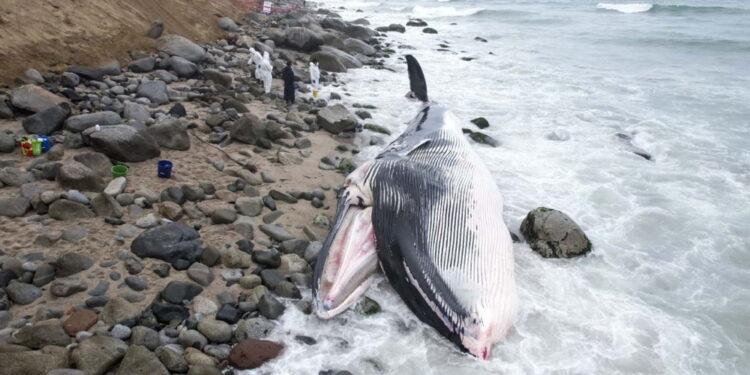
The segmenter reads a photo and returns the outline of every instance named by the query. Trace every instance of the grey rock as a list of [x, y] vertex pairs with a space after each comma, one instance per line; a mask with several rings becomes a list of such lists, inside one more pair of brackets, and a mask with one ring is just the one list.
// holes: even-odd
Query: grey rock
[[131, 246], [131, 251], [140, 257], [149, 257], [164, 260], [176, 267], [182, 262], [186, 262], [185, 268], [199, 259], [203, 250], [198, 234], [194, 229], [182, 223], [171, 223], [150, 230], [138, 236], [133, 242]]
[[147, 98], [153, 103], [158, 105], [167, 103], [170, 101], [167, 86], [165, 82], [158, 80], [143, 80], [138, 87], [137, 96]]
[[56, 278], [52, 283], [50, 287], [50, 291], [53, 296], [60, 297], [67, 297], [77, 293], [85, 291], [88, 287], [81, 280], [74, 278]]
[[232, 326], [222, 321], [210, 319], [205, 319], [198, 323], [197, 329], [210, 341], [216, 343], [222, 343], [230, 341], [232, 337]]
[[239, 27], [238, 26], [231, 18], [227, 17], [221, 17], [217, 22], [218, 26], [223, 30], [231, 32], [235, 32], [239, 31]]
[[30, 84], [15, 88], [11, 92], [11, 102], [14, 107], [26, 110], [35, 113], [40, 112], [50, 107], [57, 106], [62, 103], [67, 103], [67, 100], [48, 91], [41, 87]]
[[344, 40], [344, 51], [351, 53], [358, 53], [363, 55], [370, 56], [374, 55], [376, 52], [375, 48], [364, 42], [358, 39], [350, 38]]
[[85, 255], [74, 253], [66, 253], [59, 258], [56, 265], [56, 277], [64, 277], [71, 276], [92, 267], [94, 262], [91, 258]]
[[215, 224], [228, 224], [232, 223], [237, 220], [237, 213], [234, 209], [226, 208], [220, 208], [212, 211], [211, 216], [212, 222]]
[[137, 345], [131, 345], [128, 349], [121, 363], [120, 364], [116, 375], [169, 375], [170, 373], [155, 355], [145, 347]]
[[260, 316], [261, 317], [252, 318], [239, 321], [234, 334], [235, 339], [239, 342], [249, 339], [262, 339], [268, 337], [275, 328], [276, 324], [264, 317]]
[[91, 204], [94, 211], [98, 216], [110, 217], [119, 218], [124, 215], [124, 210], [116, 200], [110, 195], [101, 193], [98, 194], [92, 199]]
[[83, 370], [86, 374], [97, 375], [102, 375], [110, 369], [122, 359], [128, 349], [128, 345], [121, 340], [112, 337], [101, 335], [97, 335], [81, 342], [76, 349], [71, 352], [71, 359], [78, 369]]
[[334, 104], [336, 105], [329, 106], [323, 109], [318, 113], [317, 120], [318, 125], [324, 129], [334, 134], [340, 133], [344, 131], [353, 131], [356, 127], [359, 121], [341, 104]]
[[155, 67], [156, 63], [155, 58], [151, 57], [145, 57], [134, 61], [130, 63], [128, 67], [130, 71], [137, 73], [147, 73], [153, 71]]
[[269, 319], [276, 319], [284, 313], [285, 309], [284, 305], [269, 293], [265, 293], [260, 299], [258, 303], [258, 309], [261, 315]]
[[214, 83], [228, 88], [232, 86], [233, 79], [231, 75], [214, 69], [207, 69], [203, 71], [203, 73], [205, 79]]
[[110, 299], [104, 307], [101, 314], [101, 320], [108, 324], [116, 324], [128, 320], [137, 318], [141, 314], [141, 310], [134, 304], [121, 297], [116, 297], [111, 299]]
[[148, 288], [148, 282], [145, 280], [135, 276], [127, 276], [125, 279], [125, 284], [132, 289], [136, 291], [142, 291]]
[[180, 281], [172, 281], [161, 291], [161, 297], [166, 301], [175, 304], [180, 304], [184, 301], [191, 301], [196, 296], [200, 294], [203, 290], [201, 286], [192, 283]]
[[6, 185], [11, 186], [19, 187], [27, 183], [33, 182], [34, 178], [32, 174], [19, 168], [11, 167], [7, 167], [0, 169], [0, 182]]
[[168, 61], [171, 69], [176, 73], [178, 77], [185, 78], [191, 78], [198, 73], [198, 66], [192, 62], [184, 58], [177, 56], [173, 56], [168, 59]]
[[80, 78], [77, 74], [70, 72], [64, 72], [61, 74], [60, 81], [61, 85], [65, 87], [71, 88], [79, 85], [80, 83]]
[[70, 106], [66, 103], [50, 107], [24, 119], [22, 123], [24, 129], [28, 134], [45, 135], [49, 135], [61, 129], [64, 121], [70, 115], [71, 111]]
[[95, 214], [87, 207], [85, 205], [64, 199], [60, 199], [52, 203], [49, 208], [49, 216], [54, 219], [63, 221], [72, 220], [91, 218], [95, 217]]
[[103, 153], [113, 159], [126, 162], [138, 162], [157, 157], [161, 154], [159, 144], [153, 139], [132, 127], [125, 125], [116, 125], [112, 126], [103, 127], [101, 131], [95, 132], [90, 135], [91, 144], [95, 150]]
[[208, 344], [208, 339], [199, 332], [195, 330], [184, 330], [180, 332], [178, 340], [179, 344], [186, 347], [190, 347], [195, 348], [200, 350], [206, 345]]
[[[17, 146], [17, 142], [14, 135], [12, 133], [8, 133], [4, 131], [0, 131], [0, 153], [9, 153], [15, 150]], [[0, 101], [0, 105], [2, 105], [2, 101]]]
[[264, 224], [259, 226], [260, 230], [274, 240], [281, 242], [296, 238], [283, 228], [277, 225], [270, 224]]
[[579, 225], [572, 220], [569, 216], [557, 210], [542, 207], [532, 210], [522, 222], [520, 229], [532, 249], [544, 257], [567, 258], [584, 255], [590, 252], [592, 248], [592, 244]]
[[147, 134], [158, 142], [160, 146], [165, 148], [184, 151], [190, 149], [190, 137], [186, 127], [177, 119], [167, 119], [151, 126], [147, 130]]
[[74, 189], [82, 191], [87, 191], [100, 192], [104, 189], [105, 185], [101, 175], [92, 169], [76, 161], [68, 161], [61, 166], [58, 172], [56, 180], [61, 187], [70, 189]]
[[124, 340], [128, 339], [131, 335], [132, 331], [129, 327], [121, 324], [116, 324], [110, 331], [110, 335], [115, 338], [119, 339]]
[[158, 333], [154, 330], [150, 328], [143, 326], [137, 326], [132, 328], [131, 337], [131, 345], [140, 345], [145, 347], [150, 350], [156, 350], [160, 343]]
[[248, 113], [236, 121], [230, 132], [231, 138], [244, 143], [253, 145], [257, 144], [260, 139], [265, 139], [267, 132], [267, 124], [256, 116], [252, 114]]
[[193, 42], [179, 35], [171, 35], [162, 39], [158, 47], [159, 51], [164, 52], [172, 56], [179, 56], [197, 64], [205, 58], [206, 54], [205, 50], [201, 47]]
[[155, 20], [157, 21], [153, 21], [149, 28], [149, 29], [146, 34], [146, 36], [153, 39], [157, 39], [160, 38], [164, 31], [165, 27], [163, 22], [159, 20]]
[[35, 83], [41, 84], [45, 82], [45, 80], [41, 73], [35, 69], [31, 68], [30, 68], [26, 70], [24, 74], [26, 78]]
[[177, 373], [184, 373], [188, 371], [188, 364], [184, 357], [182, 348], [174, 344], [171, 344], [163, 346], [156, 349], [155, 353], [159, 359], [165, 366], [170, 371]]
[[55, 278], [55, 269], [51, 264], [43, 263], [38, 266], [33, 279], [32, 284], [38, 287], [44, 286], [50, 282]]
[[318, 49], [324, 42], [323, 38], [319, 33], [304, 27], [290, 27], [285, 30], [284, 41], [285, 45], [297, 51], [306, 52], [312, 52]]
[[124, 103], [123, 116], [124, 120], [134, 120], [145, 123], [149, 119], [152, 117], [147, 107], [141, 104], [133, 102], [128, 101]]
[[74, 226], [65, 230], [62, 235], [62, 239], [68, 242], [78, 242], [84, 238], [88, 235], [88, 231], [84, 227], [80, 226]]
[[30, 202], [28, 199], [21, 197], [9, 198], [0, 198], [0, 216], [11, 217], [11, 218], [24, 216], [31, 206]]
[[209, 286], [214, 279], [214, 276], [210, 268], [204, 264], [196, 262], [191, 265], [187, 272], [188, 277], [192, 280], [204, 287]]
[[28, 351], [8, 352], [0, 353], [0, 363], [4, 364], [0, 370], [0, 374], [6, 375], [27, 374], [49, 374], [56, 369], [68, 367], [69, 363], [68, 355], [68, 351], [64, 348], [56, 346], [48, 346], [36, 351]]
[[108, 63], [99, 67], [94, 67], [72, 66], [67, 69], [68, 72], [74, 73], [81, 77], [83, 77], [91, 80], [100, 81], [106, 76], [113, 76], [121, 74], [121, 69], [120, 64], [116, 61], [112, 61]]
[[79, 133], [98, 124], [100, 126], [121, 124], [122, 120], [118, 113], [110, 111], [105, 111], [101, 112], [98, 112], [87, 114], [72, 116], [65, 121], [64, 129], [75, 133]]
[[20, 305], [26, 305], [31, 303], [42, 296], [42, 290], [34, 285], [20, 282], [12, 279], [5, 290], [6, 293], [9, 299], [13, 302]]

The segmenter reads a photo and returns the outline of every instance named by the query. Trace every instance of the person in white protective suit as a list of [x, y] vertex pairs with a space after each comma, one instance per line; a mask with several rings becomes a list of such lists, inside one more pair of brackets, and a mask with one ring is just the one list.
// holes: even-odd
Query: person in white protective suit
[[268, 94], [271, 92], [272, 84], [272, 79], [273, 79], [272, 75], [273, 67], [271, 62], [269, 53], [264, 51], [263, 57], [261, 63], [261, 78], [263, 82], [265, 93]]
[[261, 72], [260, 68], [262, 59], [262, 57], [259, 52], [257, 52], [254, 48], [250, 48], [250, 60], [248, 61], [248, 65], [252, 64], [251, 63], [255, 65], [255, 71], [254, 75], [256, 80], [259, 81], [261, 80]]
[[316, 98], [319, 90], [320, 71], [318, 65], [317, 59], [313, 59], [309, 65], [310, 79], [313, 93], [313, 97]]

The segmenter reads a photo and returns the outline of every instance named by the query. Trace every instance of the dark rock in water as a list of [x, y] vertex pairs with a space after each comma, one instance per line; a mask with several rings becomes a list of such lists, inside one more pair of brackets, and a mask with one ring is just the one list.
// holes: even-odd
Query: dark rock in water
[[471, 119], [471, 123], [475, 124], [478, 128], [483, 129], [488, 128], [490, 125], [486, 118], [482, 117], [479, 117], [472, 120]]
[[92, 146], [95, 150], [103, 153], [113, 159], [126, 162], [138, 162], [148, 160], [159, 156], [161, 152], [159, 145], [156, 140], [147, 136], [143, 133], [128, 125], [103, 126], [100, 131], [97, 131], [90, 134], [90, 139]]
[[359, 110], [355, 112], [358, 117], [364, 120], [364, 119], [368, 119], [372, 118], [372, 115], [367, 111], [363, 110]]
[[531, 211], [522, 222], [520, 229], [532, 249], [544, 257], [568, 258], [588, 254], [592, 248], [592, 244], [580, 227], [567, 215], [557, 210], [541, 207]]
[[178, 56], [186, 59], [194, 63], [200, 63], [206, 56], [206, 52], [203, 48], [186, 38], [178, 35], [170, 35], [162, 40], [157, 49], [172, 56]]
[[185, 107], [180, 103], [176, 103], [170, 110], [170, 111], [167, 113], [173, 117], [180, 118], [185, 117], [187, 114]]
[[281, 263], [281, 255], [276, 251], [271, 250], [271, 251], [258, 250], [252, 252], [252, 260], [256, 263], [263, 266], [271, 268], [278, 268]]
[[186, 127], [182, 124], [180, 120], [172, 118], [169, 118], [151, 126], [145, 131], [149, 137], [155, 139], [160, 146], [169, 149], [184, 151], [188, 150], [191, 144], [189, 135]]
[[56, 265], [56, 277], [67, 277], [88, 269], [92, 267], [94, 263], [93, 259], [85, 255], [73, 253], [66, 253], [60, 257]]
[[224, 86], [224, 87], [228, 88], [232, 86], [233, 79], [231, 75], [214, 69], [207, 69], [203, 71], [204, 78], [209, 81], [213, 82], [218, 85]]
[[632, 136], [622, 133], [616, 133], [617, 139], [628, 147], [630, 151], [639, 156], [647, 160], [652, 160], [652, 155], [640, 148], [634, 145]]
[[72, 66], [67, 69], [68, 72], [74, 73], [81, 77], [91, 80], [101, 81], [104, 76], [112, 76], [121, 74], [121, 69], [120, 65], [117, 61], [113, 61], [109, 63], [100, 67], [94, 67]]
[[11, 218], [24, 216], [30, 207], [31, 207], [30, 202], [28, 199], [21, 197], [12, 197], [10, 198], [0, 198], [0, 216], [11, 217]]
[[152, 57], [146, 57], [137, 60], [130, 63], [128, 67], [132, 72], [139, 73], [146, 73], [150, 72], [154, 70], [156, 64], [156, 60]]
[[236, 121], [230, 132], [232, 139], [248, 144], [253, 145], [257, 144], [260, 140], [265, 138], [267, 134], [267, 124], [255, 115], [247, 113], [242, 117]]
[[131, 246], [131, 251], [138, 256], [142, 258], [149, 257], [163, 260], [171, 264], [176, 267], [182, 263], [187, 262], [186, 268], [199, 259], [203, 251], [202, 245], [196, 230], [180, 222], [176, 222], [160, 226], [143, 233], [134, 240]]
[[269, 293], [265, 293], [260, 299], [258, 303], [258, 309], [261, 315], [269, 319], [275, 319], [279, 317], [284, 313], [285, 309], [284, 305]]
[[158, 20], [153, 22], [152, 21], [151, 27], [150, 25], [148, 32], [147, 30], [146, 36], [153, 39], [157, 39], [161, 37], [161, 36], [164, 31], [164, 24], [162, 21]]
[[398, 24], [390, 24], [390, 25], [386, 27], [386, 31], [394, 32], [405, 33], [406, 29], [404, 25]]
[[329, 106], [323, 109], [318, 113], [317, 120], [318, 125], [324, 129], [334, 134], [338, 134], [344, 131], [351, 131], [355, 129], [358, 123], [358, 121], [343, 104], [335, 104], [335, 105]]
[[167, 324], [173, 321], [178, 321], [180, 322], [185, 320], [189, 317], [189, 313], [186, 307], [179, 305], [168, 303], [158, 302], [154, 302], [151, 306], [151, 310], [156, 318], [160, 323]]
[[301, 298], [301, 292], [294, 283], [287, 281], [281, 281], [274, 290], [277, 295], [284, 298], [299, 299]]
[[194, 283], [178, 281], [172, 281], [163, 289], [160, 295], [165, 301], [176, 304], [182, 304], [183, 301], [192, 301], [192, 299], [203, 291], [202, 287]]
[[101, 192], [105, 187], [103, 179], [97, 172], [86, 166], [76, 161], [70, 161], [63, 164], [58, 171], [56, 180], [61, 187], [70, 189], [74, 189], [82, 191]]
[[33, 302], [42, 296], [42, 290], [34, 285], [20, 282], [16, 280], [11, 280], [5, 290], [8, 297], [13, 303], [20, 305], [26, 305]]
[[474, 40], [481, 42], [487, 43], [487, 40], [481, 37], [476, 36]]
[[498, 147], [500, 144], [500, 142], [488, 135], [480, 132], [476, 132], [470, 131], [468, 134], [471, 139], [478, 143], [483, 144], [489, 145], [493, 147]]
[[241, 370], [248, 369], [254, 369], [260, 367], [266, 362], [278, 357], [283, 349], [283, 345], [278, 343], [264, 340], [248, 339], [237, 344], [231, 351], [228, 358], [228, 362], [234, 367]]
[[422, 31], [427, 34], [438, 34], [438, 31], [432, 28], [431, 28], [427, 27], [429, 28], [424, 28]]
[[294, 50], [304, 52], [311, 52], [317, 50], [324, 42], [324, 41], [320, 34], [312, 30], [302, 27], [290, 27], [285, 30], [285, 44]]
[[408, 26], [417, 27], [427, 27], [428, 25], [428, 23], [420, 19], [416, 18], [409, 20], [406, 25]]
[[181, 57], [177, 56], [173, 56], [168, 59], [168, 62], [172, 70], [176, 72], [178, 77], [183, 78], [191, 78], [197, 74], [199, 70], [197, 65]]
[[49, 135], [56, 131], [60, 130], [64, 121], [70, 115], [71, 111], [70, 106], [66, 103], [64, 103], [59, 105], [50, 107], [44, 110], [26, 118], [22, 121], [22, 125], [28, 134], [43, 135]]
[[240, 311], [236, 308], [229, 304], [224, 304], [219, 310], [216, 315], [216, 320], [223, 321], [230, 324], [236, 324], [240, 317]]
[[381, 308], [379, 304], [374, 300], [368, 297], [364, 297], [357, 306], [356, 310], [362, 314], [368, 316], [376, 314], [380, 312]]
[[158, 80], [143, 80], [139, 86], [137, 90], [137, 96], [147, 98], [153, 103], [158, 105], [167, 103], [171, 100], [169, 98], [167, 86], [165, 82]]

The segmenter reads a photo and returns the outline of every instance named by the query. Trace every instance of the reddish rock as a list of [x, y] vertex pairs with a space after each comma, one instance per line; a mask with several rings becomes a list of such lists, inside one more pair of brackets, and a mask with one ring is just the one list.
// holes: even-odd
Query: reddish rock
[[86, 330], [95, 324], [98, 320], [98, 315], [93, 311], [84, 309], [79, 311], [74, 312], [63, 324], [63, 328], [68, 335], [74, 337], [78, 332]]
[[229, 355], [228, 360], [231, 365], [238, 369], [254, 369], [260, 367], [266, 362], [275, 358], [279, 355], [284, 348], [282, 344], [265, 340], [247, 339], [233, 347]]

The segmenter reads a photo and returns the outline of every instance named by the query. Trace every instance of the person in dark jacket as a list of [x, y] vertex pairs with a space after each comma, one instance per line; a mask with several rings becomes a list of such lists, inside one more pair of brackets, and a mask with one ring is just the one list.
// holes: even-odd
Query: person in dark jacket
[[290, 105], [294, 103], [295, 99], [295, 76], [292, 67], [292, 62], [288, 60], [287, 65], [283, 70], [282, 74], [284, 82], [284, 100]]

